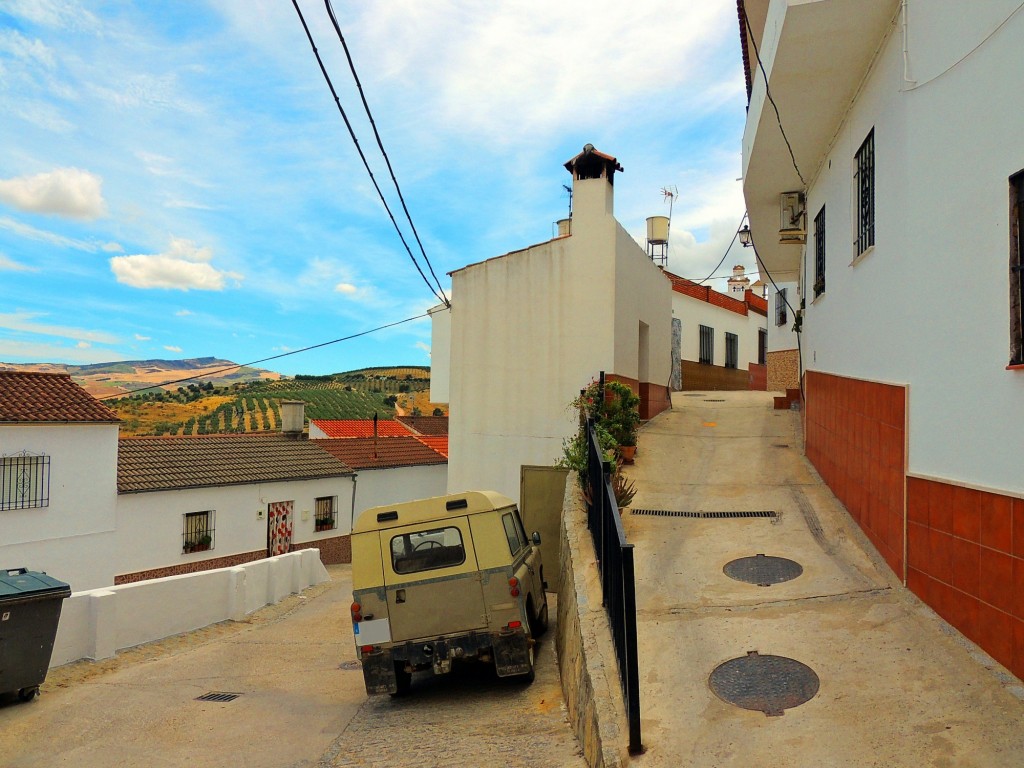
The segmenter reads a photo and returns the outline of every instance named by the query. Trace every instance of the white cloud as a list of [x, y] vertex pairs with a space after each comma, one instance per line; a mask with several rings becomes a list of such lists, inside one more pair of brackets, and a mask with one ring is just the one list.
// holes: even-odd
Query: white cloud
[[76, 344], [76, 348], [81, 349], [88, 349], [92, 347], [91, 343], [84, 341], [80, 341]]
[[5, 328], [10, 330], [33, 334], [61, 337], [71, 340], [105, 344], [117, 344], [120, 340], [115, 336], [106, 332], [81, 329], [68, 326], [50, 325], [35, 322], [35, 318], [46, 317], [43, 313], [21, 312], [0, 314], [0, 328]]
[[175, 316], [182, 317], [190, 316], [194, 314], [192, 311], [186, 309], [182, 309], [175, 312]]
[[56, 344], [28, 342], [23, 341], [0, 339], [0, 356], [9, 360], [16, 359], [43, 362], [64, 362], [82, 364], [117, 361], [129, 359], [127, 355], [117, 352], [105, 347], [82, 349], [75, 347], [67, 347]]
[[106, 252], [113, 253], [124, 253], [124, 248], [119, 243], [113, 242], [109, 242], [101, 245], [101, 249]]
[[431, 355], [431, 349], [430, 345], [424, 342], [420, 341], [415, 343], [414, 347], [425, 352], [429, 358]]
[[106, 214], [106, 205], [102, 195], [102, 180], [99, 176], [77, 168], [59, 168], [46, 173], [0, 180], [0, 201], [24, 212], [51, 214], [90, 221]]
[[98, 246], [92, 243], [67, 237], [45, 230], [39, 229], [7, 217], [0, 217], [0, 228], [10, 231], [24, 238], [47, 243], [55, 246], [74, 249], [92, 253], [98, 251]]
[[140, 254], [114, 257], [110, 259], [110, 266], [118, 282], [137, 288], [162, 288], [166, 289], [220, 291], [224, 289], [226, 280], [242, 281], [243, 276], [237, 273], [218, 270], [209, 263], [213, 257], [212, 248], [197, 248], [191, 241], [172, 237], [169, 249], [162, 254]]
[[136, 333], [135, 335], [134, 333], [134, 338], [138, 341], [147, 341], [151, 340], [151, 337], [146, 336]]
[[4, 254], [0, 252], [0, 271], [33, 272], [38, 271], [37, 269], [17, 262], [11, 259]]
[[353, 295], [358, 292], [358, 288], [350, 283], [339, 283], [334, 287], [335, 292], [341, 293], [347, 295]]
[[180, 347], [171, 345], [165, 345], [163, 348], [167, 351], [175, 353], [182, 353], [183, 350]]
[[13, 16], [22, 18], [32, 23], [50, 27], [91, 31], [98, 31], [101, 26], [97, 18], [78, 3], [71, 0], [8, 0], [5, 4], [5, 12]]

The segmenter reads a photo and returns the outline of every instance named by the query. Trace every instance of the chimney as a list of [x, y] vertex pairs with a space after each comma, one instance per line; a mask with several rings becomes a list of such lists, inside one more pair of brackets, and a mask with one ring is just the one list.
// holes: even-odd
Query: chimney
[[593, 145], [588, 143], [584, 147], [582, 152], [563, 165], [573, 175], [573, 217], [599, 214], [614, 215], [613, 195], [614, 173], [623, 169], [616, 159], [595, 149]]
[[296, 440], [302, 436], [304, 426], [304, 401], [282, 401], [280, 405], [281, 419], [281, 433], [290, 439]]

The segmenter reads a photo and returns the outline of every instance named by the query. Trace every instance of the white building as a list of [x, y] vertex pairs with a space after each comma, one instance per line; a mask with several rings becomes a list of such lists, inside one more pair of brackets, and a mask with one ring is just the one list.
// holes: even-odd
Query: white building
[[[448, 490], [489, 489], [519, 499], [521, 465], [550, 465], [562, 455], [562, 439], [574, 432], [577, 418], [566, 405], [602, 371], [634, 388], [641, 397], [641, 415], [648, 419], [669, 405], [671, 318], [671, 288], [663, 273], [613, 216], [614, 174], [622, 170], [615, 158], [588, 147], [564, 166], [573, 175], [573, 210], [570, 234], [452, 272], [452, 309], [433, 313], [435, 346], [432, 358], [432, 398], [440, 398], [444, 382], [448, 382], [450, 411]], [[450, 322], [450, 358], [442, 359], [446, 335], [443, 327]]]
[[1024, 348], [1022, 323], [1021, 202], [1024, 197], [1024, 144], [1016, 140], [1024, 108], [1024, 96], [1017, 81], [1023, 59], [1024, 15], [1017, 0], [965, 4], [925, 0], [741, 0], [739, 7], [750, 103], [743, 146], [744, 191], [759, 258], [778, 284], [800, 287], [802, 356], [807, 455], [900, 578], [939, 613], [1019, 676], [1024, 672], [1024, 494]]
[[0, 567], [38, 570], [69, 583], [74, 591], [112, 585], [116, 566], [116, 483], [118, 416], [73, 383], [68, 375], [0, 371]]

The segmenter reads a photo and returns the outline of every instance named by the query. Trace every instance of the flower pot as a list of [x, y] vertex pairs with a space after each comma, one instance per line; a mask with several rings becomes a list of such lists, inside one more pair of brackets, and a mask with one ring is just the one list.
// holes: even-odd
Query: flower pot
[[631, 446], [619, 445], [619, 452], [622, 459], [625, 464], [633, 464], [636, 450], [636, 446]]

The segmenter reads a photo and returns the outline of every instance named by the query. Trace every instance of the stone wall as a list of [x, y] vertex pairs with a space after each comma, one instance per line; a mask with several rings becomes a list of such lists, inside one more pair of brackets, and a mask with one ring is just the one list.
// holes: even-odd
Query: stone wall
[[799, 354], [797, 349], [768, 352], [766, 357], [767, 371], [767, 390], [784, 392], [788, 389], [798, 389], [800, 385], [799, 380]]
[[626, 765], [628, 761], [628, 728], [609, 622], [602, 604], [600, 578], [591, 536], [587, 528], [585, 511], [575, 473], [570, 473], [566, 486], [560, 534], [560, 563], [562, 578], [558, 596], [558, 612], [556, 644], [561, 681], [570, 720], [589, 766], [607, 768]]

